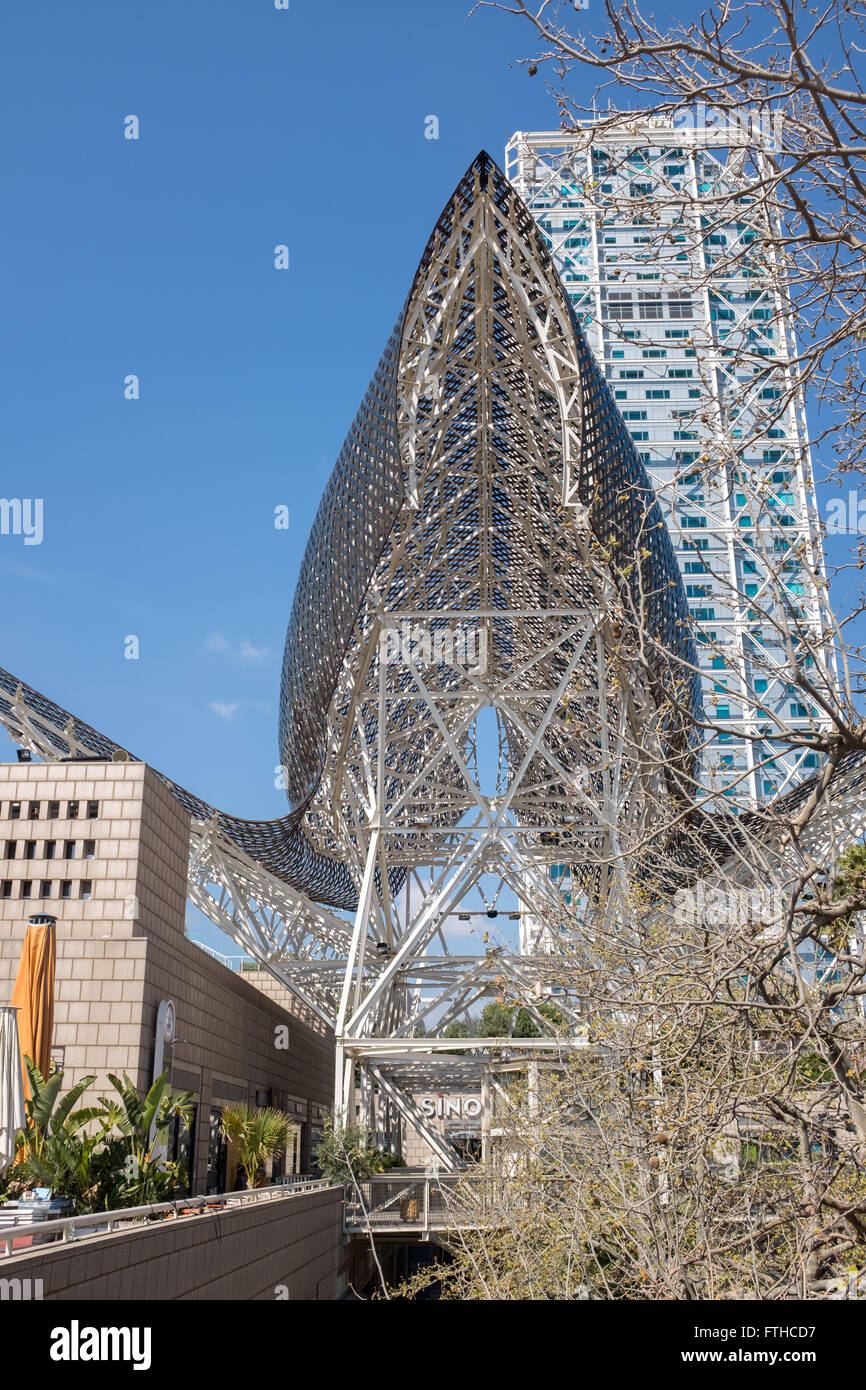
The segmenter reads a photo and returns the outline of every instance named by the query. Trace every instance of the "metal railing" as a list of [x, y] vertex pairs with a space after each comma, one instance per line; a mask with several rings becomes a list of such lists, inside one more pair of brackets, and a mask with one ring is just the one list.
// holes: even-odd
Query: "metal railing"
[[333, 1183], [329, 1183], [323, 1178], [318, 1178], [311, 1174], [304, 1174], [292, 1173], [273, 1180], [269, 1186], [273, 1187], [292, 1188], [303, 1186], [308, 1187], [315, 1184], [329, 1186], [340, 1185]]
[[226, 955], [193, 936], [187, 934], [187, 940], [235, 973], [253, 973], [266, 968], [253, 958], [247, 955]]
[[424, 1233], [454, 1229], [478, 1228], [485, 1224], [488, 1181], [468, 1177], [464, 1174], [439, 1176], [376, 1177], [359, 1183], [357, 1189], [351, 1186], [346, 1191], [344, 1225], [347, 1234], [383, 1233], [387, 1232]]
[[192, 1217], [272, 1200], [282, 1200], [293, 1196], [334, 1187], [328, 1180], [292, 1176], [279, 1184], [229, 1193], [185, 1197], [148, 1205], [46, 1220], [34, 1224], [23, 1222], [0, 1230], [0, 1255], [6, 1257], [32, 1249], [29, 1245], [15, 1252], [14, 1243], [33, 1236], [40, 1246], [60, 1240], [66, 1243], [113, 1233], [129, 1227], [160, 1219]]

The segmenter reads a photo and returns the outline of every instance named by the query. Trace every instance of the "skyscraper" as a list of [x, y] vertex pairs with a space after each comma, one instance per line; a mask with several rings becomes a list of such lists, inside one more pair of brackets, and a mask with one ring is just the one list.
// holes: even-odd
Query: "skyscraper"
[[800, 729], [821, 724], [822, 715], [808, 705], [791, 681], [791, 649], [782, 632], [799, 629], [798, 659], [813, 669], [822, 638], [822, 574], [813, 481], [802, 391], [795, 375], [796, 348], [788, 310], [788, 291], [764, 204], [746, 190], [777, 139], [775, 129], [754, 121], [725, 127], [701, 106], [671, 116], [633, 113], [564, 132], [516, 133], [506, 147], [506, 171], [543, 230], [558, 270], [653, 482], [675, 547], [698, 637], [706, 714], [719, 731], [707, 733], [702, 778], [707, 787], [750, 805], [790, 789], [818, 765], [815, 752], [785, 748], [776, 736], [782, 727]]

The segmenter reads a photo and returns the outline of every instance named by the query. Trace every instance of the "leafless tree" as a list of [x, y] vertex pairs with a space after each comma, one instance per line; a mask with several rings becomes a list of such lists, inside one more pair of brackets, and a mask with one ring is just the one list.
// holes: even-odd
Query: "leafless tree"
[[[622, 107], [632, 101], [636, 107], [671, 117], [700, 107], [717, 129], [772, 131], [752, 166], [747, 195], [777, 231], [772, 243], [741, 241], [717, 253], [712, 269], [716, 276], [776, 257], [784, 263], [800, 346], [797, 362], [800, 377], [822, 407], [820, 440], [828, 441], [839, 474], [859, 473], [863, 463], [864, 378], [863, 368], [866, 217], [866, 97], [863, 82], [865, 22], [861, 8], [844, 0], [812, 6], [790, 0], [750, 0], [711, 6], [696, 17], [661, 27], [635, 3], [604, 0], [600, 24], [594, 10], [577, 13], [550, 0], [534, 6], [519, 1], [491, 6], [522, 18], [533, 28], [540, 52], [520, 61], [533, 73], [540, 67], [549, 71], [562, 124], [568, 128], [590, 118], [601, 132], [622, 120]], [[733, 195], [721, 185], [700, 207], [721, 226], [731, 223]], [[591, 100], [580, 103], [572, 88], [589, 73], [599, 78]]]
[[[862, 780], [866, 766], [863, 653], [854, 636], [864, 608], [859, 496], [834, 531], [849, 536], [849, 553], [835, 556], [835, 613], [831, 607], [818, 524], [793, 539], [772, 449], [765, 467], [748, 463], [808, 394], [818, 429], [799, 446], [816, 454], [831, 485], [856, 489], [863, 466], [866, 202], [866, 141], [862, 10], [840, 0], [814, 8], [781, 0], [728, 2], [664, 29], [632, 3], [605, 0], [603, 21], [562, 4], [493, 3], [532, 27], [538, 52], [519, 61], [549, 74], [562, 126], [574, 132], [576, 194], [612, 217], [641, 222], [640, 257], [673, 286], [686, 275], [695, 294], [734, 278], [769, 296], [776, 331], [790, 333], [784, 371], [750, 331], [717, 335], [707, 320], [687, 338], [702, 387], [688, 428], [695, 440], [671, 488], [713, 502], [725, 488], [743, 533], [733, 544], [749, 562], [723, 571], [697, 546], [690, 566], [746, 617], [747, 647], [703, 637], [713, 674], [695, 741], [717, 748], [720, 733], [752, 747], [751, 769], [772, 769], [781, 748], [817, 769], [802, 785], [756, 805], [744, 770], [702, 760], [676, 768], [682, 794], [662, 804], [624, 868], [629, 887], [613, 911], [588, 915], [579, 905], [579, 868], [560, 908], [539, 908], [558, 944], [543, 984], [580, 1000], [589, 1046], [560, 1052], [497, 1083], [503, 1106], [483, 1170], [503, 1181], [465, 1186], [450, 1264], [439, 1271], [446, 1298], [796, 1298], [865, 1296], [866, 1251], [866, 867]], [[651, 158], [637, 134], [637, 107], [668, 129], [694, 108], [715, 132], [716, 169], [700, 189], [654, 168], [653, 192], [642, 201], [635, 157]], [[622, 579], [623, 625], [642, 634], [637, 660], [651, 666], [645, 593], [629, 600], [626, 579], [641, 557], [607, 554]], [[686, 663], [666, 695], [670, 712], [684, 717], [696, 665]], [[579, 79], [591, 70], [599, 84], [587, 102], [574, 96]], [[634, 277], [631, 251], [623, 257], [622, 284]], [[734, 718], [719, 718], [720, 698]]]
[[510, 1300], [523, 1298], [780, 1299], [866, 1295], [866, 1127], [863, 1106], [864, 940], [850, 922], [850, 903], [864, 903], [862, 859], [854, 875], [858, 887], [824, 911], [791, 881], [744, 889], [739, 869], [747, 853], [741, 842], [741, 859], [671, 898], [656, 882], [633, 892], [629, 912], [581, 933], [576, 920], [568, 949], [551, 960], [546, 983], [579, 995], [588, 1025], [588, 1047], [560, 1052], [554, 1039], [549, 1054], [528, 1064], [491, 1065], [491, 1086], [498, 1099], [487, 1160], [455, 1196], [450, 1264], [419, 1275], [414, 1288], [438, 1276], [445, 1297]]
[[[584, 1019], [586, 1047], [564, 1047], [553, 1024], [550, 1051], [529, 1062], [491, 1063], [488, 1084], [498, 1100], [485, 1160], [455, 1196], [449, 1264], [423, 1272], [403, 1290], [411, 1293], [437, 1277], [445, 1297], [512, 1300], [521, 1298], [782, 1299], [866, 1296], [866, 1026], [866, 931], [866, 850], [862, 847], [862, 760], [855, 745], [804, 786], [758, 809], [723, 810], [683, 759], [677, 778], [683, 796], [659, 794], [623, 865], [614, 856], [591, 870], [628, 885], [591, 912], [582, 893], [588, 865], [568, 865], [560, 903], [538, 901], [538, 914], [557, 946], [537, 969], [535, 995], [506, 1001], [531, 1009], [541, 995], [568, 1000]], [[646, 621], [622, 611], [622, 625], [644, 634], [638, 659], [650, 663]], [[648, 762], [647, 742], [629, 754]]]

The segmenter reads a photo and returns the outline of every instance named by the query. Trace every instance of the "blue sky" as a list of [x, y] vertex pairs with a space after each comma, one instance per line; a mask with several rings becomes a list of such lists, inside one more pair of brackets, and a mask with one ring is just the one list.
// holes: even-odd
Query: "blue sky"
[[[272, 0], [150, 0], [130, 5], [19, 5], [6, 15], [2, 78], [6, 138], [2, 246], [6, 283], [3, 347], [4, 496], [44, 498], [44, 541], [28, 547], [21, 536], [0, 536], [2, 665], [217, 805], [255, 818], [281, 814], [286, 802], [274, 784], [279, 661], [300, 558], [324, 483], [393, 322], [434, 221], [467, 164], [482, 146], [499, 159], [512, 131], [555, 126], [557, 113], [543, 81], [510, 64], [533, 47], [526, 28], [489, 10], [467, 19], [469, 0], [440, 0], [428, 6], [384, 0], [365, 5], [292, 0], [289, 11], [275, 11]], [[289, 245], [291, 269], [274, 270], [275, 245]], [[124, 641], [132, 634], [140, 641], [140, 660], [124, 659]], [[288, 532], [272, 526], [277, 505], [291, 509]], [[140, 400], [123, 398], [128, 374], [140, 379]], [[140, 139], [123, 139], [128, 114], [140, 120]], [[425, 118], [438, 116], [439, 140], [425, 139]]]
[[[286, 806], [274, 783], [279, 660], [300, 557], [323, 485], [399, 309], [431, 226], [465, 167], [482, 145], [499, 157], [514, 128], [552, 123], [553, 109], [541, 82], [509, 67], [521, 37], [515, 24], [486, 12], [467, 22], [467, 3], [349, 5], [293, 0], [285, 13], [268, 0], [22, 7], [7, 19], [3, 79], [7, 134], [3, 260], [7, 270], [3, 376], [4, 456], [2, 495], [44, 498], [43, 544], [1, 536], [2, 664], [215, 803], [247, 815], [270, 816]], [[290, 270], [274, 270], [276, 244], [289, 245]], [[140, 140], [123, 139], [124, 117], [139, 116]], [[289, 532], [274, 530], [273, 509], [290, 508]], [[124, 379], [140, 377], [140, 399], [124, 399]], [[124, 637], [140, 640], [140, 660], [124, 659]], [[439, 140], [424, 139], [425, 116], [439, 118]]]
[[[553, 125], [556, 113], [542, 82], [509, 65], [524, 47], [518, 25], [487, 11], [467, 21], [468, 0], [363, 5], [293, 0], [287, 13], [268, 0], [191, 0], [123, 5], [20, 5], [6, 15], [2, 81], [6, 136], [2, 252], [7, 274], [3, 344], [4, 496], [44, 499], [44, 540], [28, 547], [21, 536], [0, 536], [2, 665], [217, 805], [255, 818], [282, 814], [286, 798], [274, 785], [279, 664], [299, 562], [325, 480], [394, 321], [431, 228], [463, 170], [482, 146], [499, 158], [513, 129]], [[275, 245], [289, 245], [290, 270], [274, 270]], [[274, 507], [290, 508], [290, 530], [274, 530]], [[140, 399], [123, 398], [128, 373], [140, 377]], [[124, 119], [139, 116], [139, 140], [124, 139]], [[139, 637], [140, 660], [124, 659], [124, 640]], [[439, 117], [439, 140], [424, 138], [428, 115]], [[0, 757], [15, 756], [3, 738]]]

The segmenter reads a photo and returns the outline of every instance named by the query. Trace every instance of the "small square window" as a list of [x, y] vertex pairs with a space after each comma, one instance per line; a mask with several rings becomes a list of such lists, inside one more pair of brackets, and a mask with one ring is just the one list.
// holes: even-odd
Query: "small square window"
[[51, 897], [51, 880], [44, 880], [41, 882], [40, 897], [43, 899]]
[[12, 881], [7, 879], [3, 881], [2, 888], [2, 897], [5, 899], [11, 898], [12, 894]]
[[56, 850], [56, 840], [46, 840], [44, 843], [44, 858], [51, 860], [55, 858]]
[[55, 819], [59, 818], [60, 810], [60, 802], [56, 800], [48, 801], [48, 809], [47, 814], [49, 819]]
[[12, 840], [8, 840], [6, 843], [5, 859], [10, 860], [16, 858], [16, 841]]
[[99, 814], [99, 804], [98, 800], [90, 800], [87, 804], [87, 819], [96, 819]]
[[79, 895], [81, 899], [90, 900], [92, 893], [92, 882], [89, 880], [82, 880], [80, 883]]
[[32, 895], [32, 881], [28, 880], [21, 881], [20, 896], [23, 899], [29, 899]]
[[31, 820], [35, 820], [40, 818], [41, 803], [38, 801], [30, 801], [28, 809], [28, 818]]
[[71, 895], [72, 884], [70, 880], [62, 880], [60, 886], [60, 895], [61, 899], [69, 899]]
[[20, 818], [21, 808], [21, 801], [12, 801], [10, 804], [10, 809], [9, 813], [10, 819], [16, 820]]
[[25, 850], [24, 855], [25, 859], [30, 860], [35, 859], [36, 843], [34, 840], [27, 840], [25, 843]]
[[68, 801], [67, 818], [74, 819], [78, 817], [79, 809], [79, 802], [76, 800]]
[[84, 841], [83, 856], [86, 859], [93, 859], [95, 856], [95, 841], [91, 840]]
[[71, 860], [75, 858], [75, 841], [71, 840], [65, 841], [64, 858], [67, 860]]

